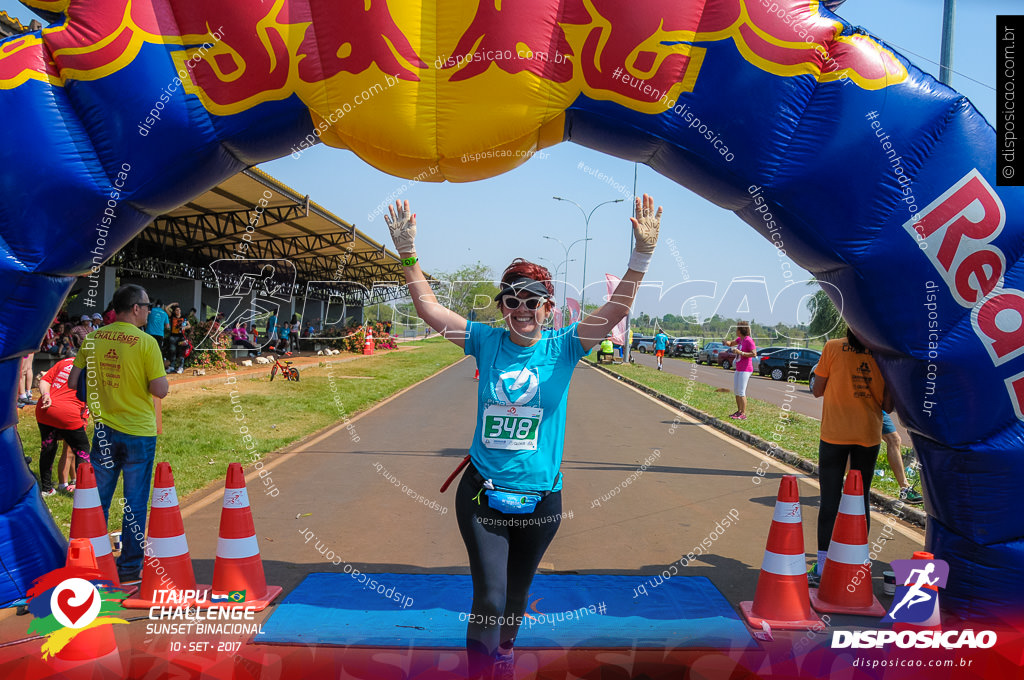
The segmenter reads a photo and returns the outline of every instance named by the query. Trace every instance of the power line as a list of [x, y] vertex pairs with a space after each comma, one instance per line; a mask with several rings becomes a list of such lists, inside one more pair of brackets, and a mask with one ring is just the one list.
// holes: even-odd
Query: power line
[[[925, 56], [912, 51], [888, 40], [880, 38], [887, 44], [898, 49], [901, 52], [908, 53], [941, 68], [941, 64]], [[948, 68], [949, 71], [961, 77], [971, 81], [993, 91], [997, 91], [995, 87], [982, 82], [954, 69]]]

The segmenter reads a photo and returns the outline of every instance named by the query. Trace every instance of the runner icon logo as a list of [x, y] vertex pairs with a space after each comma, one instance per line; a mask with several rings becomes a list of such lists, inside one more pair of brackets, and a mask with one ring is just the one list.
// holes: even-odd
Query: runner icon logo
[[882, 621], [909, 623], [922, 623], [928, 620], [936, 609], [939, 588], [945, 588], [950, 568], [944, 560], [929, 560], [911, 559], [909, 560], [895, 560], [891, 563], [895, 576], [897, 585], [892, 606]]

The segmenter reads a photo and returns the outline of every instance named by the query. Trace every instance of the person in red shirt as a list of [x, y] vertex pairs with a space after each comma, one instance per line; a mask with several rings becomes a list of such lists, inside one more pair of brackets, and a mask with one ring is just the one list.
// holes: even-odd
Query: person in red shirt
[[[39, 463], [41, 490], [44, 497], [55, 495], [52, 480], [52, 466], [61, 441], [68, 443], [75, 455], [75, 467], [89, 460], [89, 442], [85, 428], [89, 413], [86, 404], [78, 399], [74, 390], [67, 385], [68, 377], [73, 367], [74, 358], [65, 358], [56, 363], [41, 379], [39, 385], [41, 396], [36, 406], [36, 417], [41, 439], [41, 449]], [[66, 487], [69, 493], [74, 487]]]
[[112, 302], [108, 304], [107, 308], [101, 317], [102, 325], [108, 325], [116, 321], [116, 313], [113, 308], [113, 304]]

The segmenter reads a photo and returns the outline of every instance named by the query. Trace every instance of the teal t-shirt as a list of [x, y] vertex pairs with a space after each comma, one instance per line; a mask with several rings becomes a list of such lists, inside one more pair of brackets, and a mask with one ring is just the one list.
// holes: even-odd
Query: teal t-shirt
[[[522, 347], [513, 343], [507, 330], [475, 322], [468, 322], [465, 354], [475, 358], [480, 372], [476, 428], [470, 451], [473, 464], [485, 479], [490, 479], [498, 486], [518, 490], [544, 491], [561, 489], [560, 467], [563, 453], [567, 397], [574, 368], [585, 353], [577, 331], [577, 323], [556, 331], [544, 331], [540, 340], [531, 347]], [[504, 417], [511, 406], [520, 413], [541, 418], [534, 434], [528, 422]], [[514, 439], [518, 437], [524, 439], [535, 438], [535, 448], [503, 448], [503, 438]], [[501, 422], [515, 424], [508, 432], [500, 432]], [[490, 413], [500, 415], [489, 417], [485, 429], [485, 413], [491, 405]], [[496, 435], [489, 445], [485, 445], [485, 435]]]
[[655, 350], [666, 350], [667, 347], [668, 337], [666, 334], [659, 332], [655, 337]]
[[165, 332], [164, 324], [169, 324], [169, 316], [163, 308], [156, 307], [151, 310], [147, 320], [146, 332], [150, 334], [163, 337]]

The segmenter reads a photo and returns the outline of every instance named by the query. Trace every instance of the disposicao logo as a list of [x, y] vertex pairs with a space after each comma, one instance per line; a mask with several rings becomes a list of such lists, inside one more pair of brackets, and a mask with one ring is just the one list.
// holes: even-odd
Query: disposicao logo
[[106, 625], [128, 623], [117, 615], [124, 611], [120, 604], [125, 595], [125, 591], [113, 588], [111, 582], [103, 580], [97, 571], [80, 567], [65, 567], [50, 572], [37, 580], [28, 594], [27, 608], [33, 617], [27, 632], [43, 636], [45, 640], [41, 649], [43, 658], [47, 659], [57, 654], [83, 632]]
[[[891, 608], [883, 618], [883, 622], [925, 625], [938, 612], [938, 590], [946, 585], [949, 573], [949, 565], [944, 560], [930, 559], [912, 559], [908, 560], [895, 560], [891, 563], [895, 576], [897, 585]], [[878, 648], [894, 643], [900, 648], [940, 648], [948, 649], [971, 648], [989, 648], [995, 645], [998, 637], [994, 631], [960, 630], [905, 630], [833, 631], [831, 648]]]

